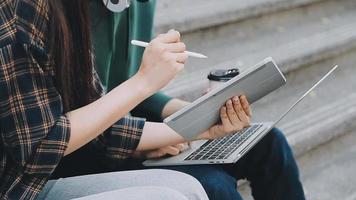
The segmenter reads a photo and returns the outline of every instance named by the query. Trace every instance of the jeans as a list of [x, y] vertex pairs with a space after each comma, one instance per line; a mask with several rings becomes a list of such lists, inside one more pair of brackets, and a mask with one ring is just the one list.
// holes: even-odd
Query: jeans
[[151, 169], [149, 170], [140, 170], [120, 172], [116, 172], [79, 176], [49, 181], [36, 200], [43, 200], [47, 199], [52, 200], [67, 200], [77, 198], [80, 200], [99, 200], [103, 199], [108, 200], [115, 200], [119, 199], [128, 200], [146, 199], [155, 200], [164, 200], [168, 199], [177, 200], [209, 200], [201, 184], [194, 178], [186, 174], [177, 171], [157, 169]]
[[[274, 128], [253, 148], [235, 164], [217, 165], [199, 165], [185, 166], [159, 167], [159, 168], [175, 170], [186, 173], [194, 177], [201, 183], [208, 195], [210, 200], [238, 200], [242, 199], [237, 190], [237, 180], [246, 179], [250, 181], [254, 199], [259, 200], [305, 200], [304, 191], [300, 180], [297, 166], [291, 149], [282, 132]], [[100, 166], [99, 162], [93, 160], [95, 149], [86, 148], [73, 155], [61, 164], [55, 176], [59, 177], [76, 175], [81, 170], [81, 174], [97, 173], [107, 171], [115, 171], [141, 169], [147, 169], [141, 165], [141, 161], [135, 160], [128, 161], [109, 166], [107, 163]]]
[[253, 198], [257, 200], [305, 200], [304, 191], [299, 176], [298, 169], [292, 151], [283, 134], [278, 129], [274, 128], [249, 152], [235, 164], [219, 165], [178, 166], [164, 168], [180, 171], [191, 175], [200, 181], [207, 193], [210, 200], [238, 200], [242, 199], [237, 190], [237, 180], [244, 179], [250, 180]]

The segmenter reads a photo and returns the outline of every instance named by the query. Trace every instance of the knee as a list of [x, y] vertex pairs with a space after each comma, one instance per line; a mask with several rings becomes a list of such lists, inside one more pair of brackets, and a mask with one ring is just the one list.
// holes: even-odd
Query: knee
[[234, 178], [226, 174], [222, 173], [218, 171], [210, 171], [206, 176], [200, 179], [200, 181], [207, 193], [208, 193], [209, 199], [234, 199], [231, 197], [239, 196], [237, 192], [237, 180]]
[[[281, 165], [281, 168], [285, 170], [283, 171], [296, 172], [296, 164], [293, 152], [285, 136], [279, 129], [275, 128], [273, 128], [270, 133], [269, 135], [272, 142], [271, 143], [272, 147], [271, 152], [273, 152], [274, 155], [275, 153], [275, 159], [279, 160]], [[288, 169], [290, 168], [294, 169], [292, 170]]]
[[267, 136], [271, 142], [270, 142], [272, 146], [274, 152], [278, 152], [284, 154], [288, 155], [286, 156], [290, 156], [293, 154], [290, 146], [285, 136], [282, 131], [277, 128], [273, 128]]
[[159, 170], [158, 174], [163, 175], [161, 176], [174, 182], [175, 187], [171, 189], [177, 190], [182, 193], [189, 199], [197, 199], [207, 200], [208, 198], [206, 193], [199, 181], [193, 177], [187, 174], [181, 172], [170, 170]]
[[273, 165], [273, 169], [274, 168], [285, 162], [287, 162], [294, 159], [294, 157], [291, 149], [284, 134], [277, 128], [273, 128], [267, 135], [265, 135], [261, 141], [257, 143], [255, 147], [245, 156], [245, 160], [251, 165], [263, 163], [268, 166]]
[[286, 140], [286, 139], [282, 131], [279, 129], [275, 127], [271, 129], [268, 135], [271, 136], [272, 136], [273, 139], [281, 142], [285, 142]]

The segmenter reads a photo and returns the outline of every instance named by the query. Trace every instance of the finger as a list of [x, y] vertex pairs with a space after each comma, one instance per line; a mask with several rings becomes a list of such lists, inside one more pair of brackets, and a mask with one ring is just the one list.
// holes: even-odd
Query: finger
[[238, 116], [233, 106], [233, 102], [230, 100], [228, 100], [226, 104], [228, 117], [231, 123], [234, 127], [241, 126], [241, 121]]
[[151, 151], [146, 154], [146, 158], [149, 159], [162, 157], [166, 155], [166, 153], [160, 149], [159, 150]]
[[178, 63], [185, 64], [188, 58], [188, 54], [186, 53], [176, 53], [176, 60]]
[[180, 150], [177, 148], [173, 146], [170, 146], [163, 148], [163, 152], [164, 150], [166, 156], [168, 154], [174, 156], [180, 154]]
[[172, 146], [176, 148], [180, 151], [182, 151], [185, 147], [184, 143], [179, 144], [174, 145]]
[[240, 98], [241, 104], [243, 109], [248, 116], [249, 117], [251, 118], [252, 116], [252, 111], [249, 103], [246, 96], [244, 95], [243, 94]]
[[175, 148], [179, 149], [180, 152], [187, 150], [189, 148], [189, 144], [187, 143], [182, 143], [180, 144], [174, 145]]
[[180, 41], [180, 33], [178, 31], [172, 30], [170, 31], [165, 34], [160, 34], [157, 38], [157, 40], [163, 43], [175, 43]]
[[[167, 32], [171, 32], [176, 31], [175, 29], [171, 29]], [[180, 36], [177, 42], [180, 42], [181, 41], [181, 37]], [[179, 31], [178, 30], [178, 32], [179, 32]]]
[[183, 143], [181, 144], [177, 144], [172, 146], [176, 148], [180, 151], [182, 151], [185, 147]]
[[235, 97], [233, 98], [234, 108], [238, 116], [241, 121], [245, 126], [249, 124], [249, 119], [247, 115], [243, 109], [241, 103], [240, 104], [240, 99], [237, 97]]
[[177, 73], [178, 72], [182, 71], [184, 68], [185, 64], [177, 62], [177, 63], [172, 66], [176, 69]]
[[232, 132], [233, 130], [233, 125], [231, 123], [229, 117], [228, 119], [227, 108], [225, 106], [221, 108], [220, 114], [222, 125], [223, 130], [226, 132]]
[[181, 53], [185, 51], [186, 51], [186, 45], [184, 43], [180, 42], [176, 43], [174, 43], [164, 44], [165, 48], [169, 51], [175, 53]]

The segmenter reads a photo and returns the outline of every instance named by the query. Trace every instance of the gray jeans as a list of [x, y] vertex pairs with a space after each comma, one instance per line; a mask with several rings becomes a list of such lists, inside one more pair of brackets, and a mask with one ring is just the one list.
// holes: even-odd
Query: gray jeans
[[208, 198], [203, 188], [196, 179], [186, 174], [180, 172], [167, 170], [153, 169], [151, 170], [147, 170], [129, 171], [109, 173], [91, 175], [81, 176], [49, 181], [37, 199], [38, 200], [42, 200], [46, 199], [51, 200], [65, 200], [70, 199], [91, 200], [105, 199], [106, 200], [138, 200], [145, 199], [164, 200], [168, 199], [177, 200], [207, 200]]

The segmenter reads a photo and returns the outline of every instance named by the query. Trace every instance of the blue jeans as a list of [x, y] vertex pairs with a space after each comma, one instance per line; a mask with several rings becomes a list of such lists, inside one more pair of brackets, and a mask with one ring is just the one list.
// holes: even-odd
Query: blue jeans
[[[202, 184], [208, 195], [210, 200], [238, 200], [242, 199], [237, 190], [237, 180], [244, 179], [249, 180], [251, 184], [253, 197], [257, 200], [305, 200], [302, 185], [300, 181], [298, 169], [291, 149], [284, 135], [278, 129], [274, 128], [254, 147], [242, 158], [236, 164], [218, 165], [201, 165], [185, 166], [159, 167], [161, 168], [174, 170], [186, 173], [196, 178]], [[73, 176], [114, 171], [141, 169], [146, 169], [141, 165], [141, 161], [133, 160], [115, 164], [108, 162], [100, 163], [101, 157], [95, 157], [97, 150], [89, 145], [66, 157], [61, 163], [54, 175], [54, 178]]]
[[208, 197], [205, 191], [199, 182], [191, 176], [177, 171], [158, 169], [152, 169], [148, 170], [141, 170], [114, 172], [71, 177], [62, 179], [52, 180], [47, 183], [36, 200], [66, 200], [80, 198], [80, 200], [115, 200], [119, 199], [126, 200], [135, 200], [139, 199], [152, 200], [208, 200]]
[[207, 193], [210, 200], [238, 200], [242, 199], [237, 190], [237, 180], [242, 179], [246, 179], [250, 181], [254, 199], [259, 200], [301, 200], [305, 199], [302, 185], [299, 176], [298, 169], [292, 151], [283, 134], [278, 129], [274, 128], [249, 152], [235, 164], [221, 165], [176, 166], [165, 168], [180, 171], [191, 175], [200, 181]]

